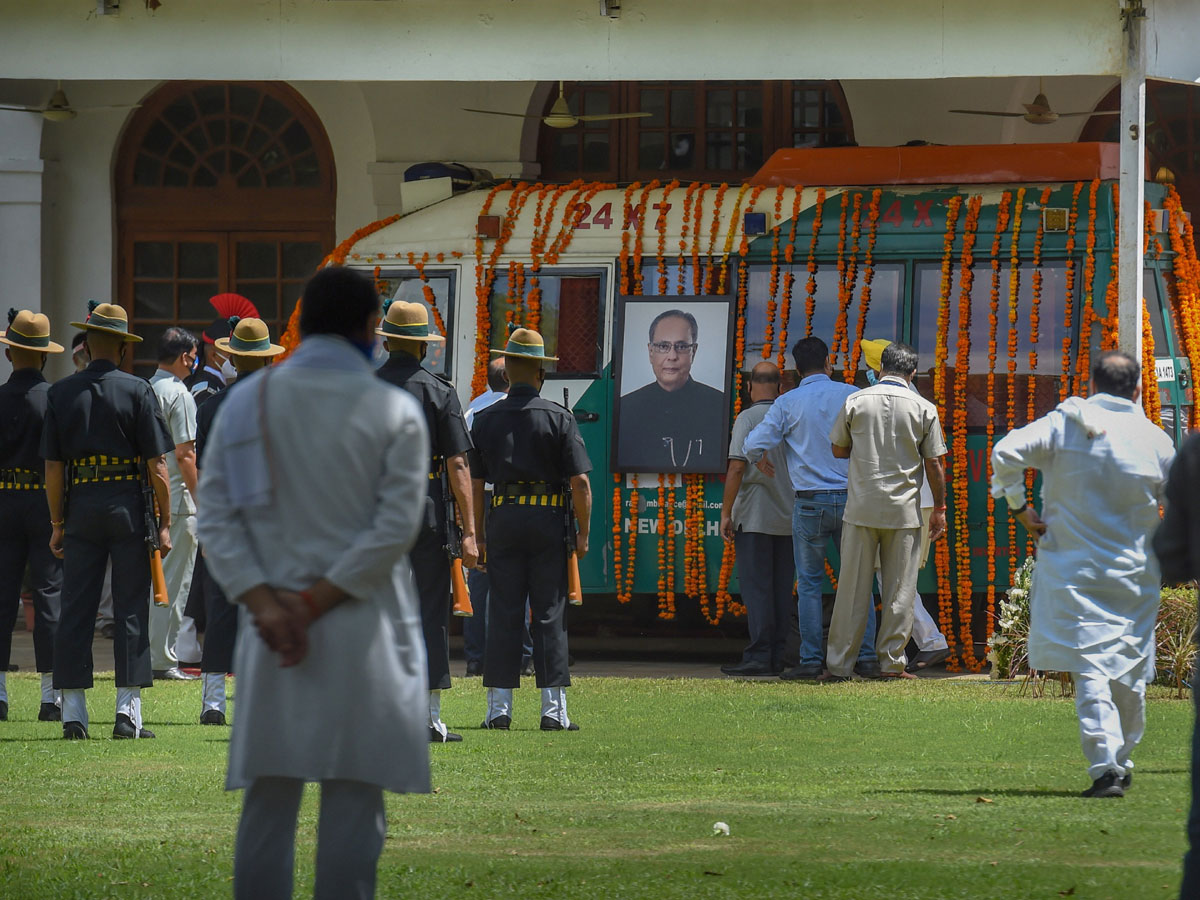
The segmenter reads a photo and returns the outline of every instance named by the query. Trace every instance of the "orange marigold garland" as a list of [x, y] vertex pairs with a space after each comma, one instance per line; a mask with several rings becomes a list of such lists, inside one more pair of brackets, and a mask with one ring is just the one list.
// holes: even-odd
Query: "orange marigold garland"
[[812, 336], [812, 326], [815, 310], [818, 265], [816, 259], [816, 254], [822, 221], [823, 209], [826, 193], [824, 188], [819, 188], [817, 193], [807, 262], [806, 305], [806, 324], [805, 337]]
[[1067, 235], [1065, 247], [1066, 260], [1064, 282], [1064, 314], [1063, 335], [1061, 350], [1061, 371], [1059, 379], [1059, 401], [1066, 399], [1070, 391], [1071, 355], [1074, 294], [1076, 275], [1076, 264], [1074, 253], [1076, 242], [1076, 230], [1078, 218], [1078, 200], [1083, 186], [1083, 182], [1076, 182], [1073, 187], [1071, 206], [1068, 218]]
[[[831, 346], [831, 359], [836, 361], [843, 348], [843, 342], [846, 338], [848, 306], [852, 295], [857, 268], [856, 261], [861, 223], [862, 194], [856, 192], [853, 197], [853, 207], [850, 244], [850, 259], [846, 258], [847, 239], [846, 230], [847, 204], [850, 195], [844, 193], [839, 228], [838, 267], [839, 278], [838, 291], [838, 309]], [[843, 363], [843, 370], [847, 367]]]
[[692, 278], [693, 292], [699, 293], [704, 283], [704, 278], [700, 260], [700, 244], [702, 236], [702, 223], [704, 195], [708, 188], [708, 184], [700, 184], [694, 199], [691, 251]]
[[673, 180], [665, 186], [659, 206], [658, 214], [656, 218], [657, 248], [658, 295], [665, 296], [668, 292], [669, 278], [666, 253], [666, 236], [667, 216], [669, 209], [668, 198], [672, 191], [681, 183], [677, 180]]
[[863, 269], [863, 285], [860, 297], [860, 307], [854, 339], [849, 349], [849, 363], [845, 377], [846, 383], [853, 383], [857, 374], [861, 353], [860, 343], [863, 339], [871, 300], [872, 281], [874, 276], [873, 257], [877, 236], [877, 228], [881, 204], [882, 190], [877, 188], [873, 191], [868, 212], [868, 240]]
[[[707, 269], [704, 282], [704, 292], [710, 295], [713, 291], [713, 282], [716, 272], [715, 256], [716, 248], [716, 243], [720, 228], [722, 202], [729, 185], [723, 182], [718, 186], [714, 200], [712, 218], [709, 233], [709, 242], [707, 256]], [[741, 193], [739, 193], [739, 205], [740, 203]]]
[[[1200, 265], [1196, 258], [1193, 227], [1184, 210], [1178, 192], [1171, 184], [1165, 203], [1168, 214], [1168, 240], [1173, 253], [1172, 265], [1175, 276], [1175, 298], [1182, 346], [1192, 372], [1200, 372]], [[1200, 404], [1193, 405], [1189, 426], [1195, 431], [1200, 425]]]
[[[1008, 300], [1008, 313], [1009, 329], [1008, 333], [1007, 396], [1007, 431], [1012, 432], [1016, 426], [1016, 377], [1018, 342], [1017, 322], [1018, 314], [1020, 274], [1019, 244], [1024, 205], [1025, 188], [1020, 188], [1017, 192], [1013, 210], [1010, 246]], [[1009, 515], [1007, 519], [1008, 553], [1010, 579], [1017, 570], [1017, 527], [1015, 517]]]
[[643, 280], [642, 261], [644, 249], [644, 236], [647, 211], [647, 205], [650, 193], [661, 185], [658, 180], [654, 179], [643, 188], [638, 205], [634, 212], [635, 224], [635, 232], [633, 238], [632, 262], [633, 270], [632, 275], [635, 295], [643, 295]]
[[[1114, 241], [1110, 261], [1110, 275], [1105, 292], [1105, 317], [1101, 320], [1101, 351], [1116, 349], [1119, 342], [1119, 285], [1119, 241]], [[1111, 200], [1113, 212], [1113, 233], [1119, 235], [1119, 185], [1114, 182], [1111, 186]], [[1084, 372], [1082, 377], [1089, 377], [1090, 373]]]
[[683, 216], [679, 244], [679, 252], [677, 262], [677, 285], [676, 294], [681, 295], [685, 294], [685, 268], [688, 245], [688, 239], [694, 195], [702, 183], [694, 182], [688, 186], [684, 196]]
[[1098, 178], [1091, 182], [1088, 201], [1088, 218], [1085, 251], [1085, 262], [1082, 287], [1083, 297], [1080, 309], [1080, 334], [1079, 351], [1076, 359], [1075, 374], [1072, 389], [1073, 394], [1081, 396], [1086, 389], [1090, 364], [1090, 356], [1092, 336], [1092, 327], [1097, 318], [1094, 307], [1094, 281], [1096, 262], [1095, 254], [1097, 198], [1100, 182]]
[[1161, 400], [1155, 377], [1155, 348], [1153, 332], [1148, 304], [1142, 303], [1142, 370], [1145, 378], [1155, 379], [1150, 387], [1143, 386], [1142, 397], [1143, 405], [1147, 418], [1158, 426], [1162, 428], [1161, 407]]
[[776, 190], [776, 195], [774, 207], [775, 216], [770, 255], [771, 265], [769, 281], [768, 300], [766, 309], [764, 335], [761, 354], [764, 360], [771, 356], [774, 342], [774, 329], [780, 278], [779, 258], [780, 234], [782, 227], [782, 202], [784, 186], [780, 184]]
[[634, 182], [626, 187], [623, 199], [621, 245], [619, 258], [620, 276], [620, 288], [622, 296], [630, 296], [632, 292], [631, 287], [631, 271], [629, 263], [630, 253], [630, 237], [629, 229], [632, 219], [632, 195], [640, 186], [640, 182]]
[[639, 520], [640, 496], [638, 490], [638, 473], [632, 473], [630, 477], [631, 481], [630, 498], [630, 515], [632, 523], [628, 545], [628, 557], [624, 582], [618, 582], [618, 589], [623, 597], [621, 602], [628, 603], [632, 597], [634, 582], [637, 542], [639, 531]]
[[748, 263], [744, 258], [740, 258], [738, 265], [738, 280], [735, 334], [734, 363], [735, 376], [734, 411], [735, 416], [740, 412], [742, 404], [742, 395], [741, 391], [745, 356], [745, 313], [747, 300], [749, 267]]
[[967, 411], [968, 381], [970, 361], [974, 248], [983, 197], [976, 195], [968, 200], [960, 257], [958, 324], [954, 378], [954, 407], [951, 450], [952, 472], [953, 515], [959, 625], [958, 641], [961, 659], [968, 670], [974, 671], [978, 669], [972, 632], [972, 588], [970, 535], [968, 518]]
[[782, 372], [786, 367], [786, 356], [788, 337], [788, 327], [791, 311], [791, 303], [795, 279], [794, 269], [795, 249], [795, 242], [803, 190], [802, 186], [797, 185], [794, 189], [794, 193], [789, 235], [784, 255], [788, 270], [784, 277], [783, 296], [781, 306], [777, 366]]
[[[948, 199], [943, 247], [937, 326], [935, 342], [934, 393], [940, 423], [946, 421], [946, 368], [948, 353], [947, 335], [949, 327], [950, 311], [951, 276], [953, 257], [953, 246], [962, 197], [956, 194]], [[949, 638], [953, 637], [952, 620], [953, 597], [951, 586], [948, 541], [935, 541], [935, 568], [937, 577], [939, 612], [939, 622], [943, 624], [942, 632]], [[959, 662], [957, 647], [948, 664], [948, 668], [957, 669]], [[958, 462], [951, 459], [951, 465], [957, 466]]]
[[[475, 352], [475, 369], [472, 380], [472, 395], [481, 394], [486, 385], [486, 367], [489, 360], [491, 322], [490, 309], [491, 288], [494, 281], [496, 264], [514, 229], [517, 220], [527, 200], [539, 186], [520, 182], [513, 188], [507, 209], [501, 223], [499, 235], [485, 264], [482, 259], [482, 239], [476, 239], [476, 298], [477, 302], [476, 311], [477, 326]], [[494, 194], [490, 195], [479, 215], [485, 215]]]
[[[987, 485], [991, 484], [992, 473], [991, 456], [994, 444], [996, 410], [995, 405], [995, 369], [997, 358], [997, 341], [1002, 239], [1007, 229], [1012, 195], [1011, 191], [1004, 191], [997, 209], [996, 227], [990, 255], [992, 273], [989, 301], [988, 368], [986, 394], [987, 416], [985, 458]], [[986, 493], [987, 570], [985, 639], [990, 637], [994, 629], [996, 584], [996, 547], [995, 500], [989, 489]]]
[[675, 576], [677, 555], [676, 550], [675, 522], [676, 502], [676, 475], [673, 473], [668, 476], [667, 499], [667, 515], [666, 522], [667, 526], [666, 545], [667, 562], [666, 573], [667, 580], [666, 587], [670, 600], [670, 614], [674, 618], [674, 599], [677, 591]]

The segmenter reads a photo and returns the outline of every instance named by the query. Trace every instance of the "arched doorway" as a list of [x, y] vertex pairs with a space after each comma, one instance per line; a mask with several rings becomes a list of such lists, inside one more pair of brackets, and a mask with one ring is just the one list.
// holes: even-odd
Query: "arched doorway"
[[146, 339], [137, 349], [133, 365], [140, 374], [152, 373], [158, 336], [171, 324], [201, 330], [216, 315], [207, 298], [230, 290], [251, 298], [276, 337], [281, 333], [302, 286], [331, 246], [334, 238], [335, 174], [332, 153], [325, 131], [314, 111], [294, 89], [282, 83], [172, 82], [155, 91], [132, 116], [121, 141], [115, 176], [118, 231], [117, 258], [118, 299], [129, 311], [134, 329]]
[[[785, 147], [846, 146], [854, 142], [851, 114], [840, 84], [828, 81], [753, 81], [611, 82], [565, 82], [562, 88], [574, 115], [602, 115], [649, 111], [648, 117], [582, 123], [569, 129], [552, 128], [530, 119], [538, 130], [538, 155], [543, 181], [565, 182], [576, 179], [622, 182], [663, 180], [740, 182], [754, 173], [775, 150]], [[543, 114], [547, 114], [558, 95], [557, 84], [549, 92]]]
[[[1152, 80], [1146, 82], [1146, 128], [1145, 141], [1148, 153], [1148, 178], [1154, 178], [1160, 167], [1167, 167], [1173, 174], [1184, 208], [1194, 216], [1200, 214], [1200, 87]], [[1120, 142], [1120, 117], [1108, 115], [1091, 117], [1081, 131], [1080, 141]], [[1096, 110], [1116, 110], [1120, 108], [1120, 85], [1111, 90], [1096, 106]]]

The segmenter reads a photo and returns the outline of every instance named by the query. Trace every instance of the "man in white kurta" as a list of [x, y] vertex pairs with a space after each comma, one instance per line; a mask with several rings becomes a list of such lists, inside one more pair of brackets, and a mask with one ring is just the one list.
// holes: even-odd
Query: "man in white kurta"
[[[992, 495], [1005, 498], [1010, 509], [1039, 541], [1031, 597], [1031, 622], [1028, 648], [1032, 669], [1073, 673], [1082, 744], [1093, 783], [1083, 796], [1121, 796], [1132, 780], [1131, 752], [1144, 734], [1146, 684], [1154, 675], [1154, 631], [1159, 603], [1160, 570], [1150, 548], [1150, 539], [1159, 522], [1159, 503], [1175, 448], [1165, 433], [1146, 418], [1140, 406], [1140, 366], [1131, 356], [1115, 351], [1101, 355], [1093, 367], [1089, 399], [1070, 397], [1049, 414], [1005, 436], [994, 447]], [[1028, 467], [1042, 471], [1042, 517], [1026, 503], [1024, 473]]]
[[287, 362], [238, 381], [213, 423], [199, 490], [199, 529], [209, 568], [228, 596], [244, 606], [234, 663], [238, 678], [237, 714], [231, 737], [227, 789], [246, 788], [235, 854], [234, 897], [291, 897], [296, 816], [305, 781], [322, 784], [315, 885], [315, 897], [371, 897], [386, 829], [382, 792], [428, 792], [429, 782], [425, 651], [406, 551], [415, 540], [425, 505], [429, 443], [421, 410], [412, 397], [375, 377], [366, 355], [380, 305], [372, 284], [350, 269], [324, 269], [309, 282], [302, 302], [301, 345]]

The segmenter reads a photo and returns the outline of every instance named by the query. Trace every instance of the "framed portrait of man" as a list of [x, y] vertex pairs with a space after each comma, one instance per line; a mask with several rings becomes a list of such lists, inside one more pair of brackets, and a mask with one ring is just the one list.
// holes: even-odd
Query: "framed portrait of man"
[[614, 471], [635, 472], [716, 473], [725, 471], [729, 432], [732, 353], [732, 302], [729, 296], [680, 296], [672, 297], [619, 297], [616, 347], [613, 458]]

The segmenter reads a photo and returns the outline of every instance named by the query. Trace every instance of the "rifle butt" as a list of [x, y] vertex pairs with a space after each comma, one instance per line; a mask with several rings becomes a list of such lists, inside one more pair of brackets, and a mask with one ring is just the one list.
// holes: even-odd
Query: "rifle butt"
[[161, 554], [158, 549], [154, 548], [150, 550], [150, 561], [153, 602], [155, 606], [164, 607], [168, 606], [170, 602], [166, 585]]
[[567, 562], [568, 570], [568, 604], [572, 606], [582, 606], [583, 600], [577, 553], [573, 550], [569, 553]]
[[473, 608], [466, 582], [461, 559], [456, 558], [452, 561], [451, 570], [453, 604], [452, 611], [454, 616], [463, 617], [473, 617]]

